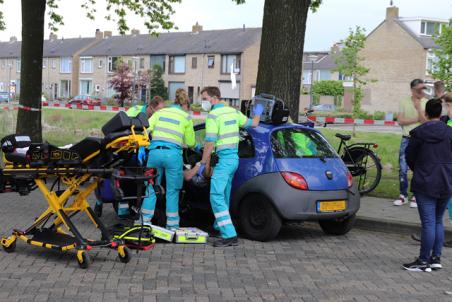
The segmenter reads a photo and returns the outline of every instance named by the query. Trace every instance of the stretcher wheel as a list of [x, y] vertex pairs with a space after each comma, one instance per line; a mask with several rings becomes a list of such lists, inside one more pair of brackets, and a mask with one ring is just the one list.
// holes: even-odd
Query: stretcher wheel
[[8, 246], [4, 245], [3, 240], [2, 242], [2, 246], [5, 252], [9, 253], [13, 253], [15, 251], [16, 245], [16, 240], [15, 240]]
[[77, 253], [77, 261], [79, 265], [80, 268], [85, 269], [89, 267], [91, 261], [89, 255], [86, 251], [82, 250], [78, 250]]
[[119, 258], [122, 263], [128, 263], [131, 259], [130, 250], [124, 245], [120, 245], [118, 248], [118, 254]]

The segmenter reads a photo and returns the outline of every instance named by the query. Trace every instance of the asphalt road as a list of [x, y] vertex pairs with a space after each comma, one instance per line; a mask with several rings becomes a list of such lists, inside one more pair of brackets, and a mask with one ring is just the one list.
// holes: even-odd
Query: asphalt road
[[[11, 254], [0, 252], [0, 301], [210, 301], [452, 301], [452, 296], [447, 296], [444, 292], [452, 290], [452, 250], [445, 250], [442, 259], [445, 268], [441, 271], [429, 273], [410, 273], [401, 269], [401, 264], [414, 258], [420, 246], [405, 236], [358, 230], [354, 229], [345, 236], [327, 236], [314, 224], [285, 226], [276, 240], [264, 243], [240, 239], [240, 247], [215, 249], [209, 245], [181, 245], [160, 243], [151, 251], [134, 254], [130, 263], [124, 264], [116, 260], [116, 252], [111, 250], [94, 250], [90, 252], [93, 262], [87, 270], [79, 269], [73, 252], [62, 253], [30, 246], [18, 241], [16, 252]], [[14, 228], [24, 228], [46, 206], [39, 192], [34, 192], [24, 198], [12, 193], [0, 195], [0, 228], [2, 235]], [[86, 219], [75, 219], [77, 225], [86, 236], [95, 239], [97, 232], [88, 224]], [[108, 225], [117, 222], [110, 206], [106, 206], [104, 218]]]

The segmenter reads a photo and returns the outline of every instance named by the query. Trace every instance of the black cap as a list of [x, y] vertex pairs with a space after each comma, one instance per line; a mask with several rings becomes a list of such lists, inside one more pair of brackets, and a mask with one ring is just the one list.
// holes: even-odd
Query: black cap
[[412, 89], [418, 85], [420, 84], [424, 84], [424, 81], [421, 79], [416, 79], [412, 80], [410, 84], [410, 88]]

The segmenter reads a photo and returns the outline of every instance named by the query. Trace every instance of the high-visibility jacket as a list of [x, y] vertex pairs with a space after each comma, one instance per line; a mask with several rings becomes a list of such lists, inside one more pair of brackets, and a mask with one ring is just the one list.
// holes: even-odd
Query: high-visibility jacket
[[145, 105], [136, 105], [134, 106], [129, 108], [126, 113], [129, 117], [136, 117], [139, 113], [143, 112], [146, 113], [147, 106]]
[[180, 106], [174, 105], [168, 108], [161, 109], [153, 114], [149, 120], [149, 126], [148, 131], [151, 131], [153, 141], [160, 141], [174, 144], [181, 147], [185, 144], [189, 147], [194, 147], [196, 143], [192, 119], [188, 113], [182, 110]]
[[239, 137], [239, 127], [246, 127], [251, 125], [251, 120], [247, 118], [244, 114], [237, 110], [223, 104], [216, 104], [209, 113], [206, 119], [206, 142], [215, 142], [215, 147], [217, 152], [222, 150], [231, 149], [238, 149]]

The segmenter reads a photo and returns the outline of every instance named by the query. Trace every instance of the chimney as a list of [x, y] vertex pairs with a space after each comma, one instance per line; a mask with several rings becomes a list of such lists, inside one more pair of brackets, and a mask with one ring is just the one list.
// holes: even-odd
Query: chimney
[[141, 32], [137, 29], [132, 29], [131, 31], [131, 35], [139, 35], [140, 33]]
[[17, 37], [13, 36], [10, 37], [10, 42], [17, 42]]
[[104, 35], [104, 33], [98, 29], [96, 29], [95, 34], [96, 41], [97, 40], [102, 40]]
[[192, 32], [194, 33], [198, 33], [202, 31], [203, 29], [203, 27], [196, 22], [196, 24], [192, 26]]
[[399, 8], [395, 6], [391, 6], [386, 8], [386, 21], [391, 21], [398, 18], [399, 16]]
[[112, 36], [112, 31], [104, 31], [104, 38], [108, 38]]

